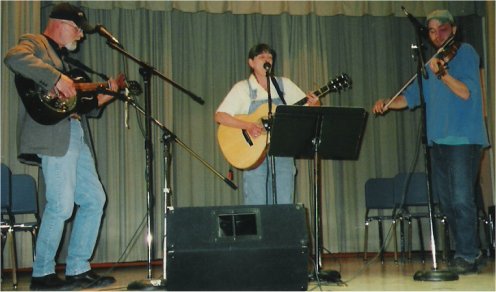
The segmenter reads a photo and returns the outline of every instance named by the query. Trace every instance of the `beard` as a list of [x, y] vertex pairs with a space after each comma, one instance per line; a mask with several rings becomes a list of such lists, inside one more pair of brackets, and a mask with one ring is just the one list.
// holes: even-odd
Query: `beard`
[[77, 49], [77, 47], [78, 43], [76, 41], [72, 41], [74, 42], [69, 43], [64, 46], [68, 51], [73, 51]]

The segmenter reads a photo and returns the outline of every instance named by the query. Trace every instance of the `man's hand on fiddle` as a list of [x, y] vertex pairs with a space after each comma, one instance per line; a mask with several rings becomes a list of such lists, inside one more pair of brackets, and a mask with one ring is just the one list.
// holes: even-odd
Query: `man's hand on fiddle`
[[429, 66], [433, 73], [439, 76], [440, 75], [442, 76], [447, 73], [447, 70], [446, 63], [444, 60], [436, 58], [433, 58], [429, 64]]

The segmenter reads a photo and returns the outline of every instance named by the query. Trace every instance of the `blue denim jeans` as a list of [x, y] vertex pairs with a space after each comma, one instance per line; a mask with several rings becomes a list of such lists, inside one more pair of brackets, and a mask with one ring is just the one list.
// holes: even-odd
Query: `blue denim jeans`
[[[272, 179], [270, 164], [270, 159], [268, 156], [261, 165], [256, 169], [244, 171], [243, 176], [244, 198], [244, 205], [258, 205], [273, 204]], [[292, 204], [294, 199], [294, 180], [296, 169], [293, 158], [285, 157], [276, 157], [275, 162], [276, 178], [277, 204]]]
[[74, 205], [78, 206], [73, 224], [68, 250], [68, 255], [66, 261], [66, 275], [75, 275], [88, 271], [90, 267], [89, 260], [93, 252], [99, 231], [103, 209], [106, 199], [102, 185], [97, 174], [94, 161], [88, 146], [84, 141], [83, 130], [79, 121], [71, 119], [71, 133], [69, 149], [63, 157], [42, 156], [42, 166], [46, 187], [46, 202], [36, 246], [36, 256], [33, 266], [33, 277], [41, 277], [55, 272], [55, 258], [57, 250], [60, 244], [65, 224], [73, 213]]
[[480, 250], [479, 238], [477, 230], [477, 213], [475, 188], [478, 176], [482, 150], [481, 145], [446, 145], [434, 144], [431, 149], [432, 177], [433, 192], [437, 194], [440, 200], [440, 207], [442, 212], [446, 215], [452, 236], [454, 240], [456, 252], [454, 258], [459, 257], [464, 259], [469, 262], [473, 263]]

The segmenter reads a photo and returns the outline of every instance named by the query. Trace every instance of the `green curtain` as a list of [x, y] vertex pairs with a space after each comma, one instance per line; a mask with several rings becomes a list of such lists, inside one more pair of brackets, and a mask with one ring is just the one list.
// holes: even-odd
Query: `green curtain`
[[[364, 2], [311, 3], [314, 10], [304, 13], [254, 13], [240, 13], [234, 2], [197, 2], [193, 3], [163, 2], [170, 8], [154, 9], [147, 6], [162, 4], [143, 1], [102, 2], [82, 1], [82, 5], [92, 23], [104, 24], [119, 40], [130, 54], [151, 65], [168, 78], [204, 99], [203, 105], [196, 102], [186, 94], [158, 76], [151, 77], [151, 115], [178, 137], [169, 144], [171, 150], [169, 178], [165, 179], [163, 132], [157, 125], [152, 127], [154, 187], [153, 226], [155, 258], [161, 258], [164, 212], [164, 184], [168, 185], [173, 207], [235, 205], [242, 203], [242, 172], [234, 170], [234, 181], [240, 188], [233, 191], [216, 173], [226, 176], [230, 168], [220, 152], [216, 139], [216, 125], [212, 117], [217, 107], [234, 83], [248, 77], [247, 52], [251, 46], [260, 42], [269, 43], [278, 53], [275, 69], [277, 74], [290, 78], [305, 91], [317, 89], [338, 74], [347, 73], [354, 81], [351, 89], [327, 95], [322, 102], [329, 106], [364, 107], [368, 112], [376, 99], [393, 95], [415, 74], [415, 63], [411, 58], [410, 44], [415, 41], [414, 30], [406, 17], [394, 17], [399, 14], [397, 3], [381, 10], [375, 4]], [[365, 211], [364, 184], [369, 177], [390, 177], [401, 171], [425, 169], [418, 134], [420, 111], [407, 111], [391, 112], [382, 118], [369, 115], [358, 159], [354, 161], [340, 161], [326, 160], [321, 162], [322, 225], [324, 247], [333, 253], [360, 252], [363, 246], [364, 216]], [[146, 197], [144, 134], [145, 119], [133, 108], [118, 100], [107, 106], [102, 119], [91, 121], [98, 168], [108, 199], [100, 237], [93, 262], [139, 261], [148, 259], [143, 221], [147, 211]], [[77, 57], [96, 71], [111, 75], [123, 72], [129, 79], [144, 83], [137, 64], [106, 45], [105, 39], [97, 35], [88, 35]], [[22, 166], [15, 159], [15, 125], [18, 100], [12, 83], [13, 75], [2, 65], [2, 159], [19, 172], [28, 171], [36, 173], [36, 168]], [[7, 48], [13, 46], [21, 33], [40, 31], [52, 7], [49, 2], [41, 2], [41, 25], [23, 25], [5, 17], [24, 5], [28, 8], [18, 19], [40, 12], [40, 2], [2, 2], [2, 57]], [[484, 50], [481, 16], [476, 15], [477, 9], [468, 15], [450, 4], [458, 13], [458, 20], [468, 41], [474, 45], [482, 56]], [[298, 160], [297, 191], [296, 200], [312, 211], [312, 160]], [[314, 8], [324, 6], [331, 12], [331, 6], [339, 7], [349, 14], [337, 13], [321, 16]], [[32, 266], [26, 239], [22, 244], [27, 251], [21, 258], [20, 266]], [[428, 11], [432, 4], [408, 3], [414, 12]], [[370, 250], [378, 250], [377, 232], [370, 232]], [[136, 102], [144, 108], [144, 95], [136, 97]], [[65, 258], [67, 241], [61, 252], [61, 263]], [[479, 7], [474, 1], [460, 7]], [[362, 11], [359, 18], [348, 11]], [[185, 9], [189, 5], [196, 5], [197, 9]], [[128, 255], [121, 256], [129, 244]], [[14, 34], [8, 25], [16, 27]], [[305, 2], [283, 5], [301, 5]], [[126, 129], [126, 111], [129, 117]], [[100, 77], [92, 75], [96, 82]]]
[[[20, 101], [16, 92], [13, 75], [2, 62], [1, 71], [1, 108], [0, 112], [1, 130], [1, 162], [6, 164], [11, 170], [13, 174], [20, 174], [24, 173], [32, 175], [36, 180], [38, 177], [38, 169], [34, 167], [28, 166], [21, 164], [17, 161], [16, 130], [18, 105]], [[41, 2], [22, 1], [22, 2], [1, 2], [1, 40], [2, 44], [1, 49], [2, 61], [7, 49], [17, 43], [19, 36], [24, 33], [34, 31], [39, 31], [41, 26]], [[16, 237], [17, 245], [18, 267], [32, 266], [31, 238], [29, 232], [19, 232]], [[6, 248], [2, 256], [4, 260], [5, 267], [11, 267], [10, 256], [10, 249]], [[18, 220], [30, 220], [34, 219], [26, 215], [20, 215]]]
[[412, 14], [420, 17], [424, 17], [433, 10], [438, 9], [448, 9], [453, 13], [460, 16], [469, 15], [476, 13], [483, 13], [482, 5], [475, 5], [473, 1], [419, 1], [415, 2], [407, 1], [292, 1], [248, 1], [245, 0], [241, 1], [75, 1], [86, 7], [93, 9], [114, 9], [118, 8], [131, 9], [143, 9], [157, 11], [169, 11], [174, 10], [191, 13], [200, 12], [217, 13], [248, 14], [277, 15], [283, 14], [296, 15], [305, 15], [314, 14], [318, 16], [334, 16], [338, 15], [355, 16], [371, 15], [374, 16], [405, 16], [401, 8], [404, 6]]

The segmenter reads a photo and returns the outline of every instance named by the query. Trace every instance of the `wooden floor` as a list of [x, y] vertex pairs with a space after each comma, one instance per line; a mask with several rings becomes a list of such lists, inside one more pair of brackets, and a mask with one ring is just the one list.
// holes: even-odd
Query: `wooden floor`
[[[386, 258], [385, 263], [381, 264], [380, 260], [374, 259], [364, 262], [359, 254], [358, 256], [325, 258], [322, 271], [331, 270], [339, 272], [344, 283], [339, 286], [336, 282], [319, 284], [314, 281], [309, 282], [307, 291], [445, 291], [449, 290], [458, 291], [496, 291], [495, 282], [495, 266], [494, 259], [489, 259], [485, 268], [478, 274], [462, 276], [457, 281], [415, 281], [412, 276], [418, 271], [430, 271], [433, 265], [430, 260], [423, 265], [419, 259], [413, 259], [412, 261], [395, 263], [392, 258]], [[127, 267], [99, 268], [95, 270], [99, 273], [113, 275], [117, 280], [113, 285], [100, 290], [109, 291], [128, 290], [128, 286], [132, 283], [150, 283], [147, 279], [148, 270], [146, 265], [140, 264], [135, 266]], [[29, 271], [18, 272], [18, 290], [28, 290], [31, 276]], [[4, 273], [1, 285], [1, 291], [7, 291], [12, 290], [12, 279], [10, 273]], [[152, 278], [161, 279], [163, 267], [160, 261], [153, 265]], [[438, 263], [438, 270], [445, 270], [445, 263]], [[64, 276], [61, 270], [60, 277]], [[194, 275], [192, 275], [192, 281], [194, 281]]]

